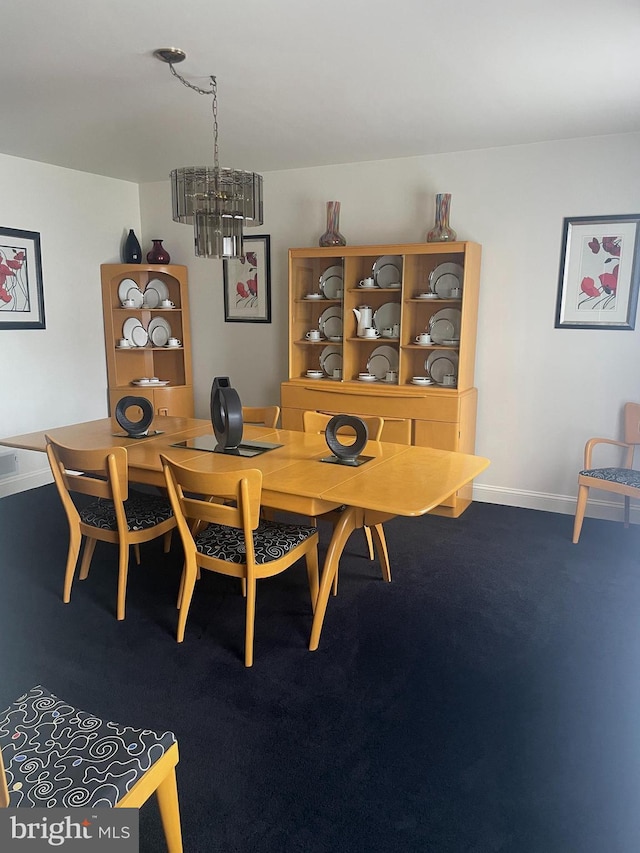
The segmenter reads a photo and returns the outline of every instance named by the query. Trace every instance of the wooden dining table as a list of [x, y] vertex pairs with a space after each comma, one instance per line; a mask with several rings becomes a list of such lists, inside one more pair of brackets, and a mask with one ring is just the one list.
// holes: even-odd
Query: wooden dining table
[[[273, 509], [315, 517], [341, 506], [345, 507], [334, 529], [325, 557], [313, 619], [309, 649], [317, 650], [332, 585], [345, 544], [353, 531], [365, 525], [371, 527], [397, 516], [422, 516], [435, 508], [451, 495], [479, 475], [490, 464], [488, 459], [474, 455], [395, 443], [369, 441], [362, 452], [367, 461], [356, 467], [322, 462], [331, 455], [323, 435], [248, 425], [244, 425], [243, 440], [281, 445], [259, 455], [246, 457], [199, 449], [191, 445], [207, 442], [213, 447], [215, 443], [211, 421], [203, 419], [157, 416], [152, 425], [153, 434], [137, 439], [126, 436], [113, 419], [107, 418], [0, 439], [0, 445], [40, 452], [46, 451], [46, 435], [65, 445], [80, 448], [124, 446], [128, 451], [129, 481], [163, 487], [164, 481], [160, 454], [203, 471], [222, 471], [256, 468], [263, 474], [262, 504]], [[173, 446], [182, 442], [187, 446]]]

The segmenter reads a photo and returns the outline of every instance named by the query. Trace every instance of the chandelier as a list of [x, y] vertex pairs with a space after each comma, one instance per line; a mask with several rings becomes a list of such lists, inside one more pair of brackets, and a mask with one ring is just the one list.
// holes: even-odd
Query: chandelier
[[186, 86], [200, 94], [212, 96], [213, 130], [213, 167], [190, 166], [174, 169], [171, 173], [172, 205], [172, 217], [174, 221], [193, 225], [195, 252], [196, 256], [210, 258], [238, 258], [243, 256], [243, 227], [263, 225], [262, 176], [255, 172], [219, 167], [217, 102], [217, 85], [215, 76], [210, 76], [210, 89], [202, 89], [185, 80], [174, 68], [174, 64], [182, 61], [187, 57], [183, 51], [175, 48], [163, 48], [154, 51], [154, 56], [169, 65], [172, 74]]

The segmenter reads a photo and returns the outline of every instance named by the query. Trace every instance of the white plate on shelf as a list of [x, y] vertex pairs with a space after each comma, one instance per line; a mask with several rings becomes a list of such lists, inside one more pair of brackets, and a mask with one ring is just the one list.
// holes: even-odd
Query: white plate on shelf
[[131, 336], [133, 331], [136, 327], [142, 327], [141, 321], [137, 318], [133, 317], [129, 317], [124, 321], [122, 329], [122, 337], [127, 339], [132, 340]]
[[402, 280], [402, 256], [382, 256], [373, 263], [372, 271], [375, 283], [378, 287], [382, 288], [400, 284]]
[[306, 373], [306, 377], [312, 379], [323, 379], [324, 375], [323, 371], [319, 370], [307, 370]]
[[152, 343], [154, 347], [164, 347], [167, 343], [170, 336], [164, 326], [160, 325], [156, 325], [149, 334]]
[[132, 329], [130, 339], [133, 344], [137, 347], [143, 347], [147, 345], [149, 338], [147, 330], [141, 325], [139, 325]]
[[171, 336], [173, 338], [171, 327], [169, 323], [165, 318], [161, 317], [154, 317], [149, 323], [148, 328], [148, 332], [151, 337], [155, 329], [160, 328], [164, 329], [166, 333], [166, 339], [165, 344]]
[[128, 291], [133, 289], [139, 290], [137, 283], [133, 279], [125, 278], [120, 283], [118, 287], [118, 297], [122, 303], [127, 297]]
[[373, 314], [373, 326], [381, 333], [384, 328], [391, 328], [395, 325], [400, 323], [401, 307], [399, 303], [391, 302], [387, 302], [380, 306]]
[[397, 373], [399, 359], [398, 352], [394, 347], [383, 345], [373, 350], [367, 362], [367, 371], [378, 379], [385, 379], [387, 372], [392, 371]]
[[320, 293], [310, 293], [312, 294], [308, 294], [303, 298], [310, 301], [315, 301], [325, 299], [324, 294]]
[[320, 354], [319, 361], [320, 365], [325, 374], [326, 375], [331, 377], [335, 368], [339, 368], [342, 369], [342, 364], [343, 362], [340, 348], [333, 346], [326, 346]]
[[461, 311], [457, 308], [444, 308], [432, 315], [429, 321], [429, 331], [434, 343], [440, 344], [445, 340], [460, 339]]
[[432, 379], [437, 384], [442, 385], [444, 376], [451, 373], [455, 375], [457, 382], [458, 359], [458, 354], [454, 352], [447, 353], [446, 355], [439, 351], [435, 351], [429, 355], [425, 362], [425, 368]]
[[144, 298], [142, 292], [136, 287], [131, 287], [127, 292], [126, 299], [134, 301], [134, 306], [137, 310], [142, 307]]
[[462, 288], [463, 272], [463, 267], [455, 263], [444, 263], [437, 266], [430, 274], [428, 279], [431, 292], [437, 295], [441, 298], [450, 298], [451, 290], [456, 287]]
[[342, 336], [342, 309], [338, 306], [331, 306], [323, 311], [318, 320], [318, 327], [321, 332], [326, 338]]
[[430, 300], [439, 299], [440, 297], [435, 293], [421, 293], [416, 296], [416, 298], [426, 300]]
[[160, 303], [161, 299], [159, 292], [152, 286], [148, 285], [145, 289], [143, 296], [144, 303], [145, 307], [152, 309], [157, 308]]
[[374, 382], [378, 381], [377, 377], [374, 375], [361, 375], [358, 377], [359, 381], [366, 382]]
[[141, 387], [156, 387], [165, 386], [170, 384], [170, 380], [157, 380], [153, 381], [150, 379], [145, 381], [139, 380], [133, 380], [130, 384]]
[[433, 380], [427, 377], [422, 378], [413, 378], [411, 381], [412, 384], [419, 386], [427, 386], [433, 384]]
[[165, 299], [169, 299], [169, 290], [167, 284], [161, 279], [156, 278], [149, 281], [145, 288], [145, 293], [150, 289], [155, 290], [158, 294], [161, 301]]
[[335, 299], [339, 298], [338, 291], [343, 290], [343, 277], [342, 266], [338, 265], [334, 265], [324, 271], [319, 280], [319, 288], [327, 299]]
[[327, 340], [334, 343], [342, 343], [343, 337], [342, 339], [342, 335], [329, 335], [331, 336], [327, 336]]

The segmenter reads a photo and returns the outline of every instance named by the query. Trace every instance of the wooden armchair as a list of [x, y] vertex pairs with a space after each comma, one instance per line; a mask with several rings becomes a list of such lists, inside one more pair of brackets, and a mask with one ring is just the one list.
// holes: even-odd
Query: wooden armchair
[[104, 721], [61, 700], [41, 686], [36, 686], [19, 698], [0, 715], [0, 807], [68, 807], [77, 803], [88, 808], [101, 807], [140, 808], [155, 792], [169, 853], [182, 853], [183, 848], [175, 768], [179, 760], [177, 740], [172, 732], [159, 733]]
[[276, 428], [280, 414], [280, 407], [276, 405], [265, 407], [256, 407], [242, 406], [243, 422], [248, 424], [263, 425], [266, 427]]
[[[629, 527], [630, 498], [640, 499], [640, 471], [633, 468], [634, 454], [635, 447], [640, 444], [640, 404], [628, 402], [624, 409], [624, 442], [605, 438], [592, 438], [586, 443], [584, 457], [584, 468], [578, 474], [578, 493], [572, 543], [577, 543], [579, 540], [590, 488], [595, 488], [624, 496], [624, 526]], [[624, 452], [621, 467], [592, 468], [592, 459], [594, 448], [600, 444], [612, 445], [622, 448]]]

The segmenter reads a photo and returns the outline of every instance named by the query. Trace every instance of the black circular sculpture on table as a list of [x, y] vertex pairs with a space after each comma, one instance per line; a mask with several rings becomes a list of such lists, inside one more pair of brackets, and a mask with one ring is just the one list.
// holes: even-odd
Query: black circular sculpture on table
[[[343, 414], [332, 417], [325, 427], [325, 438], [329, 448], [339, 461], [346, 463], [352, 463], [356, 461], [368, 441], [368, 429], [366, 424], [360, 417]], [[338, 431], [345, 426], [351, 427], [355, 432], [355, 439], [349, 444], [342, 444], [338, 436]]]
[[211, 419], [219, 450], [223, 452], [237, 450], [241, 442], [243, 433], [243, 421], [241, 401], [236, 391], [232, 388], [228, 377], [215, 377], [212, 385], [210, 403]]
[[[133, 396], [126, 396], [121, 398], [116, 404], [114, 416], [118, 424], [127, 432], [128, 436], [136, 438], [146, 435], [153, 420], [154, 415], [152, 403], [146, 398]], [[130, 420], [125, 413], [132, 407], [137, 407], [142, 411], [142, 415], [138, 421]]]

